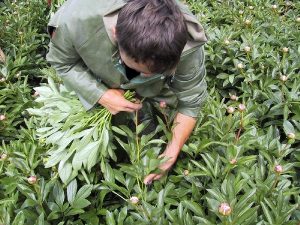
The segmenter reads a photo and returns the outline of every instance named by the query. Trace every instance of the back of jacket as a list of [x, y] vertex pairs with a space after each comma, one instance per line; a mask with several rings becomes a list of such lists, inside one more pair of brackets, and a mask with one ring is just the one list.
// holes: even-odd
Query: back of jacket
[[47, 59], [56, 70], [68, 88], [75, 91], [85, 108], [89, 109], [93, 107], [108, 88], [112, 88], [133, 89], [142, 96], [151, 98], [158, 101], [163, 100], [180, 112], [189, 116], [196, 117], [207, 94], [206, 89], [205, 76], [204, 57], [202, 45], [207, 41], [202, 27], [188, 9], [184, 6], [180, 5], [182, 11], [188, 28], [190, 38], [182, 54], [181, 59], [173, 79], [171, 79], [161, 74], [157, 74], [147, 78], [139, 76], [129, 81], [119, 61], [118, 47], [111, 37], [111, 30], [116, 22], [118, 11], [127, 3], [122, 0], [107, 1], [101, 0], [68, 0], [51, 19], [49, 23], [49, 31], [53, 31], [49, 51], [47, 55]]

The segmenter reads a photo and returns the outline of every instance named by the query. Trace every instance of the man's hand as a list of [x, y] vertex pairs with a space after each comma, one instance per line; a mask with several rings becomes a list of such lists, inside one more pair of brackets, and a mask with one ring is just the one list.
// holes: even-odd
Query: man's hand
[[147, 175], [144, 179], [144, 183], [146, 184], [150, 184], [155, 180], [157, 180], [161, 178], [175, 163], [179, 154], [181, 149], [186, 141], [189, 137], [194, 128], [196, 123], [196, 119], [192, 117], [187, 116], [180, 113], [177, 113], [173, 123], [174, 124], [174, 128], [172, 130], [173, 135], [172, 136], [172, 140], [169, 142], [167, 147], [163, 154], [158, 157], [166, 157], [168, 160], [158, 167], [162, 170], [160, 174], [151, 174]]
[[165, 152], [158, 157], [160, 158], [166, 158], [167, 161], [163, 163], [159, 166], [160, 171], [161, 170], [160, 174], [151, 174], [147, 175], [144, 179], [144, 183], [147, 184], [151, 184], [153, 180], [158, 180], [167, 172], [168, 172], [175, 163], [177, 159], [177, 156], [173, 156], [169, 155]]
[[131, 112], [133, 112], [142, 108], [142, 104], [134, 103], [133, 103], [129, 101], [124, 98], [124, 91], [119, 89], [108, 89], [103, 95], [98, 102], [100, 104], [110, 111], [110, 112], [114, 115], [122, 111]]

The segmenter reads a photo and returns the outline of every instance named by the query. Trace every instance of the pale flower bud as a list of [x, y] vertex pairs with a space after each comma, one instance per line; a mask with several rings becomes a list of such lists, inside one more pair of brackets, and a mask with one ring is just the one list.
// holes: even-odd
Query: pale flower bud
[[273, 4], [275, 5], [272, 5], [272, 9], [275, 10], [277, 9], [277, 5]]
[[288, 139], [295, 139], [295, 134], [293, 133], [288, 133], [287, 135]]
[[227, 39], [224, 40], [225, 45], [229, 45], [230, 43], [231, 42]]
[[227, 108], [227, 113], [232, 114], [233, 114], [235, 110], [234, 107], [230, 106]]
[[221, 205], [219, 207], [219, 213], [224, 216], [227, 216], [231, 214], [231, 208], [228, 203], [221, 203]]
[[29, 184], [35, 184], [37, 181], [37, 177], [35, 176], [30, 176], [27, 180]]
[[288, 79], [289, 78], [285, 75], [281, 75], [280, 78], [280, 79], [282, 82], [286, 82]]
[[247, 19], [246, 19], [244, 23], [247, 25], [250, 25], [251, 24], [251, 20]]
[[243, 69], [244, 67], [245, 66], [241, 63], [238, 63], [237, 66], [238, 69]]
[[184, 176], [188, 176], [189, 174], [189, 170], [184, 170], [183, 172]]
[[282, 51], [285, 53], [288, 53], [289, 52], [289, 48], [285, 47], [283, 49], [282, 47]]
[[239, 104], [238, 109], [241, 113], [242, 112], [246, 110], [246, 106], [243, 104]]
[[300, 23], [300, 17], [297, 17], [296, 20], [296, 22]]
[[251, 47], [247, 46], [245, 46], [244, 51], [246, 52], [250, 52], [251, 51]]
[[253, 10], [255, 8], [252, 6], [247, 7], [251, 10]]
[[6, 80], [4, 77], [0, 79], [0, 82], [5, 82]]
[[245, 12], [243, 10], [239, 10], [239, 14], [241, 15]]
[[133, 204], [138, 204], [139, 200], [139, 198], [135, 196], [133, 196], [130, 198], [130, 202]]
[[6, 116], [4, 115], [0, 115], [0, 121], [2, 121], [6, 119]]
[[278, 173], [282, 173], [283, 171], [283, 167], [280, 165], [276, 165], [274, 169], [275, 172]]
[[7, 154], [3, 153], [1, 156], [1, 160], [6, 160], [8, 156]]

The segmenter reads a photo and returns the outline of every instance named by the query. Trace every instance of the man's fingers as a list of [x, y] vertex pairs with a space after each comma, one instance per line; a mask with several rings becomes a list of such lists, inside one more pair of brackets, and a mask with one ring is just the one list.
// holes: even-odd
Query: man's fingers
[[147, 175], [144, 179], [144, 184], [149, 185], [151, 184], [153, 180], [157, 175], [158, 174], [151, 174]]
[[138, 104], [130, 102], [131, 101], [126, 101], [126, 103], [124, 107], [127, 109], [133, 110], [134, 111], [138, 110], [142, 108], [142, 104]]

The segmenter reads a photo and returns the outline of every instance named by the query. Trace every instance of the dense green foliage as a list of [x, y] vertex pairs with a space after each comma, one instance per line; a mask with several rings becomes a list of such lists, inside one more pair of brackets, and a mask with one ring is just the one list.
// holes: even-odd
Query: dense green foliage
[[63, 1], [54, 1], [50, 8], [45, 0], [4, 1], [0, 2], [0, 106], [0, 224], [60, 224], [189, 224], [264, 225], [299, 224], [300, 218], [299, 172], [300, 146], [300, 2], [260, 0], [244, 1], [218, 1], [188, 0], [187, 3], [206, 29], [209, 39], [206, 48], [207, 78], [210, 96], [202, 111], [195, 130], [185, 146], [174, 168], [162, 180], [154, 182], [152, 186], [145, 186], [142, 181], [145, 175], [154, 170], [161, 161], [156, 159], [170, 138], [170, 122], [164, 108], [155, 132], [146, 135], [142, 132], [147, 123], [138, 124], [137, 115], [133, 115], [134, 130], [124, 126], [111, 126], [111, 115], [101, 108], [88, 112], [84, 111], [74, 93], [67, 91], [53, 70], [47, 64], [44, 58], [47, 48], [48, 40], [45, 27], [50, 15]]

